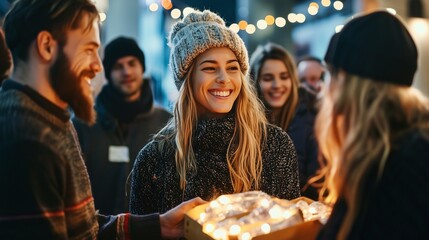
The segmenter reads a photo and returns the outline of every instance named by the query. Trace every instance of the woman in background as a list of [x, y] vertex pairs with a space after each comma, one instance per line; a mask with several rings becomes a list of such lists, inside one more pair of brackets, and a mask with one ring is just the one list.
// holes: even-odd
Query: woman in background
[[282, 46], [272, 43], [268, 43], [263, 45], [259, 45], [252, 55], [250, 60], [251, 76], [259, 97], [264, 104], [266, 116], [270, 123], [280, 127], [289, 134], [296, 148], [298, 156], [300, 184], [302, 191], [302, 195], [313, 199], [317, 199], [318, 195], [316, 188], [307, 185], [308, 179], [315, 174], [319, 167], [317, 147], [313, 129], [316, 113], [316, 96], [305, 88], [300, 87], [295, 62], [292, 56]]

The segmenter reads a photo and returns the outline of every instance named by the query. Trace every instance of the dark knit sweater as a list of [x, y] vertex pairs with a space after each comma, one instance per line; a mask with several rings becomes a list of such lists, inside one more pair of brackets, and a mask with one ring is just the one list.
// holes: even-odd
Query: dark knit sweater
[[[380, 181], [376, 185], [376, 171], [374, 170], [363, 191], [362, 210], [358, 213], [357, 218], [354, 222], [350, 233], [347, 239], [366, 239], [364, 240], [393, 239], [429, 239], [429, 230], [428, 226], [429, 212], [428, 202], [429, 190], [429, 140], [419, 133], [415, 131], [404, 136], [392, 146], [392, 150], [388, 158]], [[327, 240], [336, 239], [339, 230], [349, 207], [343, 197], [335, 205], [330, 218], [318, 237], [319, 240]]]
[[[131, 192], [130, 209], [131, 213], [139, 214], [153, 212], [164, 212], [186, 200], [199, 196], [206, 200], [211, 200], [219, 195], [233, 193], [233, 188], [231, 182], [226, 159], [228, 145], [234, 131], [235, 121], [233, 115], [224, 118], [207, 120], [199, 122], [192, 141], [194, 153], [197, 161], [197, 171], [188, 173], [186, 189], [182, 191], [179, 184], [179, 179], [175, 165], [175, 149], [159, 152], [158, 148], [159, 142], [155, 141], [150, 142], [139, 154], [133, 169], [131, 184]], [[263, 147], [263, 168], [260, 190], [279, 198], [292, 199], [300, 196], [297, 156], [293, 145], [288, 135], [279, 128], [269, 125], [268, 130], [267, 142]]]
[[88, 176], [81, 154], [75, 131], [71, 123], [69, 114], [44, 98], [32, 89], [7, 79], [0, 91], [0, 187], [4, 195], [0, 199], [0, 239], [94, 239], [98, 237], [106, 239], [149, 236], [160, 239], [159, 217], [154, 215], [143, 217], [126, 214], [108, 217], [96, 214]]

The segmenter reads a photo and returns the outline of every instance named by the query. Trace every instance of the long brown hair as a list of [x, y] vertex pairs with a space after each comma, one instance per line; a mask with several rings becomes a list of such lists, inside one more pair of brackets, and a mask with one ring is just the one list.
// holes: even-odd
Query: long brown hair
[[257, 90], [258, 96], [264, 103], [267, 110], [266, 114], [269, 121], [273, 120], [272, 113], [270, 107], [264, 100], [259, 85], [260, 71], [264, 64], [266, 60], [273, 59], [282, 61], [287, 69], [289, 73], [292, 82], [291, 87], [291, 92], [289, 97], [286, 101], [280, 112], [278, 121], [279, 121], [278, 125], [284, 130], [287, 130], [293, 119], [295, 115], [295, 113], [298, 103], [298, 94], [299, 80], [297, 72], [296, 65], [294, 59], [289, 52], [285, 50], [282, 46], [270, 42], [266, 44], [258, 46], [256, 50], [253, 53], [250, 59], [250, 73], [252, 82], [254, 86]]

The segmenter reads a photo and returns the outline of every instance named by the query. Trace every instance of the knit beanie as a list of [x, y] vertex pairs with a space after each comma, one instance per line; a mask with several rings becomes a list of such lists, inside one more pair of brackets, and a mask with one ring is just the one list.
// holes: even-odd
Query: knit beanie
[[114, 65], [118, 59], [127, 56], [133, 56], [137, 58], [140, 62], [144, 72], [146, 68], [145, 65], [145, 59], [144, 54], [134, 39], [129, 38], [125, 37], [118, 37], [106, 45], [104, 52], [103, 66], [104, 68], [105, 76], [110, 83], [111, 77], [111, 72]]
[[247, 76], [248, 64], [248, 53], [243, 41], [237, 34], [225, 26], [224, 20], [216, 14], [208, 10], [196, 11], [189, 14], [180, 21], [175, 24], [172, 28], [169, 35], [169, 45], [171, 49], [170, 54], [170, 67], [173, 73], [174, 79], [177, 89], [180, 89], [184, 81], [185, 76], [190, 67], [197, 56], [209, 49], [219, 47], [226, 47], [232, 50], [236, 56], [243, 74]]
[[385, 11], [378, 11], [363, 16], [357, 17], [348, 22], [339, 33], [333, 36], [329, 45], [328, 50], [325, 56], [325, 61], [336, 68], [345, 70], [346, 72], [379, 81], [407, 86], [412, 85], [414, 75], [417, 69], [417, 59], [418, 55], [416, 46], [411, 36], [402, 22], [396, 17]]

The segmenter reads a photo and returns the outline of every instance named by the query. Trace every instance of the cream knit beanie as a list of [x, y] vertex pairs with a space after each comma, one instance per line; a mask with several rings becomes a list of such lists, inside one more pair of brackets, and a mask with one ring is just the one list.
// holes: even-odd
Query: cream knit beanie
[[214, 13], [208, 10], [196, 11], [189, 14], [184, 18], [173, 26], [170, 32], [169, 39], [169, 45], [171, 49], [170, 54], [170, 67], [173, 73], [174, 79], [177, 89], [180, 89], [184, 81], [184, 78], [195, 58], [200, 54], [211, 48], [220, 47], [226, 47], [232, 50], [235, 54], [240, 65], [241, 70], [244, 75], [247, 75], [248, 65], [248, 53], [243, 41], [237, 34], [225, 26], [225, 23], [221, 17]]

